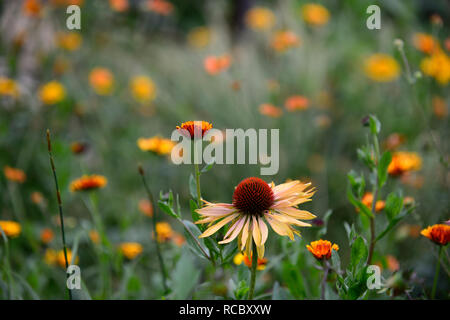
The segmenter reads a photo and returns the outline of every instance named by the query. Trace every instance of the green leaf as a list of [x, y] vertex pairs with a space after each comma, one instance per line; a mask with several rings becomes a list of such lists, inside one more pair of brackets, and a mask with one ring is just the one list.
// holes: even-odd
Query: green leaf
[[172, 291], [174, 294], [174, 299], [184, 300], [189, 298], [197, 283], [200, 277], [201, 269], [195, 266], [194, 262], [188, 251], [183, 251], [180, 258], [177, 263], [173, 272], [172, 273]]
[[[190, 209], [192, 218], [194, 222], [198, 221], [200, 219], [200, 215], [194, 210], [197, 210], [198, 208], [196, 200], [190, 199]], [[199, 226], [200, 230], [204, 231], [205, 229], [205, 225], [201, 225]]]
[[274, 284], [272, 292], [272, 300], [290, 300], [293, 298], [285, 288], [281, 287], [278, 281], [277, 280]]
[[213, 167], [214, 163], [214, 162], [211, 163], [206, 165], [202, 168], [200, 172], [203, 173], [205, 173], [209, 171]]
[[378, 187], [381, 188], [385, 183], [387, 179], [388, 173], [387, 169], [392, 159], [391, 153], [389, 151], [385, 151], [382, 155], [378, 165], [378, 172], [377, 170], [378, 178]]
[[334, 250], [332, 250], [331, 262], [332, 262], [333, 269], [338, 273], [340, 273], [341, 268], [341, 264], [340, 257], [338, 252]]
[[158, 205], [161, 210], [165, 213], [177, 219], [180, 218], [175, 212], [166, 202], [159, 200], [158, 201]]
[[354, 271], [356, 268], [361, 262], [365, 264], [368, 254], [368, 250], [364, 240], [361, 236], [358, 236], [351, 247], [351, 259], [350, 266]]
[[380, 131], [381, 127], [381, 123], [380, 122], [375, 115], [370, 115], [369, 118], [369, 124], [370, 130], [373, 135], [378, 135]]
[[333, 212], [330, 208], [325, 214], [322, 220], [323, 220], [323, 227], [319, 230], [318, 235], [318, 237], [323, 237], [327, 232], [328, 221], [331, 216]]
[[372, 170], [375, 166], [375, 164], [372, 158], [371, 153], [368, 147], [364, 146], [363, 148], [358, 148], [357, 151], [358, 158], [368, 167]]
[[388, 196], [386, 200], [385, 209], [384, 209], [388, 218], [389, 222], [395, 219], [402, 209], [403, 205], [403, 198], [397, 195], [397, 194], [393, 192], [388, 195]]
[[190, 174], [189, 181], [189, 188], [190, 194], [193, 199], [197, 199], [198, 198], [197, 193], [197, 187], [195, 178], [194, 178], [193, 174]]
[[[197, 226], [191, 222], [187, 220], [183, 220], [183, 222], [184, 226], [193, 234], [191, 235], [190, 233], [185, 230], [184, 231], [185, 236], [188, 247], [195, 255], [204, 259], [207, 259], [199, 247], [199, 243], [201, 247], [209, 256], [209, 251], [204, 242], [204, 239], [199, 237], [201, 234], [201, 232]], [[196, 239], [196, 240], [192, 238], [192, 235], [197, 238]]]
[[347, 190], [347, 197], [351, 204], [357, 208], [358, 208], [360, 212], [369, 217], [373, 218], [374, 216], [370, 209], [364, 204], [359, 200], [356, 198], [352, 191], [350, 187], [348, 187]]

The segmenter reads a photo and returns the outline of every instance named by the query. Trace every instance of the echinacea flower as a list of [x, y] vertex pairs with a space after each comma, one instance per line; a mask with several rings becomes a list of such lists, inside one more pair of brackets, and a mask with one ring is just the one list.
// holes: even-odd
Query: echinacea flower
[[193, 29], [188, 33], [187, 38], [188, 44], [193, 47], [198, 48], [203, 48], [205, 47], [211, 42], [212, 34], [211, 30], [207, 27], [201, 26], [202, 27], [197, 27]]
[[226, 225], [231, 224], [220, 244], [228, 243], [238, 238], [238, 249], [251, 257], [253, 242], [256, 246], [259, 258], [263, 258], [265, 249], [264, 245], [268, 236], [268, 229], [265, 220], [275, 232], [282, 236], [287, 236], [294, 241], [294, 234], [300, 235], [298, 231], [291, 226], [307, 227], [311, 225], [297, 219], [310, 220], [316, 217], [308, 211], [296, 209], [297, 205], [310, 201], [314, 193], [314, 189], [308, 189], [310, 183], [304, 184], [297, 180], [276, 186], [273, 182], [269, 184], [260, 178], [250, 177], [241, 181], [234, 191], [232, 203], [212, 203], [205, 201], [206, 206], [195, 211], [202, 217], [196, 224], [210, 223], [210, 227], [199, 236], [202, 238], [210, 236]]
[[[251, 257], [250, 260], [247, 255], [242, 253], [238, 253], [234, 256], [233, 261], [236, 265], [239, 265], [243, 263], [249, 268], [253, 267], [252, 266], [252, 261]], [[257, 261], [257, 270], [264, 270], [267, 264], [267, 259], [265, 258], [258, 258]]]
[[246, 13], [245, 21], [247, 25], [252, 29], [258, 31], [263, 31], [271, 28], [275, 23], [275, 16], [271, 10], [263, 7], [255, 7], [251, 9]]
[[51, 242], [53, 240], [54, 236], [54, 232], [49, 228], [45, 228], [41, 231], [40, 238], [42, 242], [42, 243], [47, 244]]
[[310, 3], [303, 5], [301, 8], [301, 14], [304, 21], [308, 24], [314, 26], [321, 26], [327, 23], [329, 19], [330, 14], [327, 8], [319, 4], [311, 3]]
[[281, 53], [286, 51], [291, 48], [297, 47], [301, 44], [299, 37], [293, 32], [289, 30], [282, 30], [284, 31], [280, 31], [276, 32], [272, 39], [271, 43], [271, 47], [276, 51]]
[[139, 102], [142, 103], [148, 102], [154, 100], [156, 96], [156, 87], [153, 81], [149, 77], [145, 76], [136, 76], [131, 80], [130, 85], [131, 92], [134, 99]]
[[231, 57], [229, 54], [225, 54], [221, 56], [209, 56], [205, 58], [204, 63], [204, 67], [206, 72], [211, 75], [216, 75], [228, 69], [231, 64]]
[[40, 87], [39, 94], [40, 99], [44, 104], [48, 105], [52, 105], [60, 102], [65, 98], [66, 94], [66, 92], [64, 86], [60, 83], [56, 81], [51, 81]]
[[23, 170], [15, 168], [9, 166], [5, 166], [4, 169], [4, 174], [7, 179], [14, 182], [23, 183], [26, 181], [26, 175]]
[[165, 155], [170, 154], [172, 150], [175, 145], [175, 142], [169, 139], [167, 139], [157, 136], [149, 138], [140, 138], [137, 140], [137, 144], [139, 148], [143, 151], [149, 151], [159, 155]]
[[435, 224], [435, 225], [427, 227], [428, 228], [421, 230], [421, 234], [429, 239], [435, 243], [439, 245], [445, 246], [446, 245], [450, 242], [450, 226], [445, 224]]
[[416, 48], [421, 51], [427, 54], [431, 54], [432, 53], [439, 48], [439, 44], [433, 36], [425, 33], [415, 33], [413, 36], [413, 43]]
[[114, 84], [114, 76], [111, 71], [105, 68], [100, 67], [96, 67], [90, 72], [89, 76], [89, 80], [90, 84], [94, 90], [98, 95], [108, 95], [112, 92]]
[[314, 241], [310, 243], [311, 244], [306, 246], [309, 252], [310, 251], [316, 259], [321, 260], [325, 259], [327, 260], [331, 258], [332, 252], [333, 250], [337, 251], [339, 250], [339, 246], [337, 244], [333, 244], [329, 241], [320, 239], [321, 240]]
[[198, 137], [199, 138], [203, 138], [206, 133], [212, 128], [212, 124], [208, 122], [204, 121], [194, 120], [196, 121], [188, 121], [181, 124], [181, 126], [177, 126], [176, 129], [179, 130], [184, 135], [193, 139]]
[[289, 97], [288, 97], [285, 102], [285, 106], [288, 111], [304, 110], [308, 108], [309, 106], [309, 99], [303, 96], [299, 95], [294, 95]]
[[259, 110], [260, 114], [270, 117], [274, 118], [278, 118], [282, 115], [283, 111], [282, 109], [273, 105], [269, 103], [264, 103], [259, 106]]
[[165, 222], [158, 222], [156, 225], [156, 237], [157, 241], [161, 243], [169, 240], [173, 237], [174, 233], [169, 223]]
[[83, 175], [83, 176], [71, 182], [70, 186], [70, 190], [73, 192], [80, 191], [86, 191], [93, 190], [105, 187], [107, 183], [107, 181], [106, 177], [99, 175]]
[[[0, 220], [0, 227], [3, 231], [7, 237], [9, 237], [13, 238], [19, 236], [21, 232], [21, 226], [18, 222], [6, 220]], [[0, 239], [1, 237], [1, 231], [0, 233]]]
[[422, 165], [422, 160], [420, 156], [416, 153], [410, 152], [405, 152], [397, 152], [393, 154], [391, 162], [388, 167], [388, 173], [391, 175], [401, 175], [407, 172], [416, 171], [420, 169]]
[[132, 260], [142, 253], [143, 249], [142, 245], [138, 243], [134, 242], [126, 242], [120, 244], [119, 249], [120, 251], [127, 259]]
[[80, 34], [77, 32], [66, 32], [62, 33], [58, 33], [57, 40], [59, 47], [65, 50], [69, 51], [73, 51], [77, 50], [80, 46], [82, 42], [82, 38]]
[[367, 77], [374, 81], [381, 82], [389, 82], [394, 80], [399, 77], [400, 71], [400, 67], [396, 60], [391, 56], [386, 54], [380, 53], [375, 54], [366, 59], [365, 64], [364, 70]]
[[0, 96], [8, 96], [13, 98], [17, 98], [19, 95], [19, 91], [17, 83], [13, 80], [8, 78], [2, 77], [0, 77]]

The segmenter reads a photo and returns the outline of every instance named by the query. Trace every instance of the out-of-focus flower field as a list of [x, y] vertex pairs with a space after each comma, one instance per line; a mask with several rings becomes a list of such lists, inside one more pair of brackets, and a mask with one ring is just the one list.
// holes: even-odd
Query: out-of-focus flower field
[[[66, 264], [80, 266], [82, 289], [69, 291], [72, 299], [448, 299], [450, 290], [449, 154], [450, 8], [448, 1], [376, 1], [381, 10], [381, 29], [369, 30], [366, 25], [370, 0], [323, 1], [181, 0], [2, 0], [0, 6], [0, 299], [67, 299]], [[169, 139], [176, 127], [193, 120], [207, 121], [215, 129], [254, 128], [280, 129], [279, 172], [272, 176], [260, 176], [260, 165], [173, 165], [170, 155], [175, 143]], [[66, 8], [73, 3], [81, 7], [81, 30], [68, 30]], [[369, 289], [371, 264], [380, 267], [380, 287]], [[48, 148], [49, 142], [62, 204], [60, 213]], [[67, 250], [63, 251], [62, 216]]]

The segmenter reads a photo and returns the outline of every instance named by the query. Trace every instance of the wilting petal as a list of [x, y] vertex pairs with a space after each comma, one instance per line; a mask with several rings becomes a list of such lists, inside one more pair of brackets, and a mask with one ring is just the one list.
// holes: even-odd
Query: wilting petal
[[230, 228], [222, 241], [219, 241], [219, 244], [223, 244], [228, 243], [235, 239], [240, 233], [241, 232], [245, 222], [246, 218], [244, 217], [239, 219], [238, 219], [234, 225]]
[[196, 212], [202, 215], [209, 216], [217, 216], [229, 214], [237, 210], [233, 208], [231, 206], [231, 208], [219, 206], [208, 206], [200, 209], [196, 209]]
[[294, 240], [294, 236], [293, 232], [289, 227], [289, 226], [274, 219], [272, 215], [267, 213], [266, 212], [265, 217], [266, 219], [274, 231], [280, 235], [284, 236], [288, 236], [291, 240]]
[[307, 223], [297, 220], [296, 219], [286, 215], [274, 214], [272, 214], [271, 217], [272, 217], [276, 220], [282, 223], [284, 223], [296, 225], [302, 227], [308, 227], [312, 225], [308, 223]]
[[261, 234], [259, 228], [258, 222], [256, 217], [254, 215], [253, 217], [253, 223], [252, 227], [253, 233], [253, 238], [256, 245], [256, 246], [260, 246], [261, 244]]
[[240, 249], [242, 252], [244, 248], [248, 238], [249, 229], [249, 225], [250, 219], [247, 219], [247, 220], [244, 226], [242, 231], [241, 242], [241, 247]]
[[282, 214], [288, 215], [294, 218], [299, 219], [306, 220], [310, 220], [315, 218], [317, 217], [313, 214], [305, 210], [300, 210], [296, 208], [292, 207], [284, 207], [282, 208], [278, 208], [276, 211]]
[[261, 259], [264, 257], [265, 249], [265, 247], [263, 243], [261, 246], [257, 246], [257, 248], [258, 258]]
[[231, 221], [240, 214], [236, 213], [225, 218], [211, 227], [209, 228], [203, 233], [198, 237], [202, 238], [207, 237], [215, 233], [216, 232], [226, 224]]
[[258, 218], [259, 224], [259, 228], [261, 232], [262, 239], [261, 240], [261, 244], [264, 245], [268, 237], [268, 230], [267, 226], [264, 222], [262, 218]]

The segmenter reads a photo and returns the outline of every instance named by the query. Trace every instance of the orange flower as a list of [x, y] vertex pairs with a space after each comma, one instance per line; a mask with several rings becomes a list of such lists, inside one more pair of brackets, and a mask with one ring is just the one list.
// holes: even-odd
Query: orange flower
[[431, 54], [435, 50], [439, 49], [439, 45], [437, 41], [434, 38], [434, 37], [428, 34], [424, 33], [415, 33], [413, 37], [413, 43], [416, 48], [421, 51], [427, 54]]
[[137, 142], [138, 147], [143, 151], [150, 151], [156, 154], [161, 155], [165, 155], [170, 154], [172, 150], [175, 145], [175, 142], [169, 139], [162, 138], [158, 136], [154, 136], [156, 137], [148, 138], [139, 138]]
[[434, 96], [432, 100], [432, 106], [434, 115], [439, 118], [442, 119], [448, 116], [448, 109], [445, 101], [443, 98], [436, 96]]
[[51, 81], [47, 83], [40, 87], [39, 91], [39, 95], [40, 99], [44, 104], [51, 105], [61, 102], [65, 97], [66, 96], [66, 92], [64, 86], [60, 83], [56, 81]]
[[422, 164], [422, 160], [418, 154], [410, 152], [397, 152], [392, 155], [391, 162], [388, 167], [388, 173], [392, 175], [401, 175], [406, 172], [412, 171], [416, 171], [420, 169]]
[[301, 42], [300, 41], [299, 37], [293, 32], [288, 30], [284, 31], [280, 31], [276, 32], [272, 39], [271, 46], [275, 51], [280, 52], [284, 52], [289, 49], [292, 48], [299, 46]]
[[82, 142], [73, 142], [70, 147], [72, 152], [72, 153], [76, 154], [80, 154], [87, 150], [87, 144]]
[[[20, 224], [14, 221], [2, 220], [0, 220], [0, 227], [3, 231], [7, 237], [9, 237], [13, 238], [19, 236], [21, 232], [21, 228], [22, 229]], [[0, 231], [0, 238], [2, 237]]]
[[123, 12], [127, 10], [129, 6], [128, 0], [109, 0], [109, 4], [112, 10], [119, 12]]
[[40, 1], [38, 0], [25, 0], [25, 2], [23, 4], [22, 11], [27, 15], [31, 17], [38, 17], [41, 15], [42, 5]]
[[149, 10], [150, 10], [161, 15], [162, 15], [166, 16], [172, 13], [173, 9], [173, 4], [167, 1], [163, 0], [149, 0], [147, 4]]
[[159, 222], [156, 225], [157, 242], [165, 242], [173, 237], [174, 233], [169, 223], [165, 222]]
[[35, 204], [41, 204], [43, 202], [44, 198], [42, 194], [42, 193], [35, 191], [36, 192], [32, 192], [31, 197], [31, 201]]
[[90, 230], [89, 233], [89, 237], [94, 244], [96, 244], [100, 243], [100, 237], [99, 233], [95, 230]]
[[285, 106], [288, 111], [303, 110], [307, 109], [309, 105], [309, 99], [303, 96], [299, 95], [294, 95], [288, 98], [287, 98], [285, 102]]
[[13, 98], [17, 98], [19, 95], [19, 89], [17, 83], [13, 80], [8, 78], [2, 77], [0, 77], [0, 96], [8, 96]]
[[[370, 209], [372, 208], [373, 200], [373, 194], [370, 192], [366, 192], [363, 197], [362, 199], [362, 203], [367, 207]], [[379, 200], [378, 200], [375, 205], [375, 211], [378, 212], [384, 209], [385, 207], [385, 201]], [[359, 209], [356, 210], [359, 211]]]
[[[267, 264], [267, 261], [269, 261], [265, 258], [257, 258], [257, 270], [264, 270]], [[252, 256], [250, 259], [245, 253], [243, 256], [243, 261], [246, 266], [250, 268], [252, 267]]]
[[176, 128], [177, 130], [181, 130], [180, 132], [184, 135], [191, 138], [192, 139], [196, 138], [201, 132], [201, 137], [203, 137], [206, 133], [208, 131], [212, 128], [212, 124], [208, 122], [204, 121], [200, 121], [196, 120], [198, 121], [188, 121], [181, 124], [181, 126], [177, 126]]
[[138, 243], [134, 242], [126, 242], [121, 244], [120, 243], [119, 249], [122, 254], [128, 259], [130, 260], [134, 259], [139, 255], [142, 253], [143, 249], [142, 245]]
[[156, 87], [153, 81], [149, 77], [145, 76], [136, 76], [131, 80], [130, 85], [131, 92], [134, 99], [139, 102], [142, 103], [150, 102], [156, 98]]
[[273, 105], [268, 103], [264, 103], [259, 106], [259, 112], [263, 115], [275, 118], [279, 118], [282, 114], [283, 113], [282, 109]]
[[406, 139], [404, 135], [397, 133], [393, 133], [389, 135], [384, 144], [385, 144], [385, 148], [389, 150], [392, 150], [396, 149], [406, 141]]
[[446, 85], [450, 80], [450, 58], [444, 51], [440, 50], [435, 50], [431, 56], [424, 58], [421, 62], [420, 67], [424, 74], [434, 78], [441, 85]]
[[10, 166], [5, 166], [4, 169], [4, 174], [7, 179], [11, 181], [20, 183], [24, 183], [26, 179], [26, 174], [21, 170], [16, 168], [8, 167]]
[[[60, 267], [65, 268], [66, 266], [64, 250], [59, 250], [56, 257], [56, 261]], [[67, 257], [68, 265], [75, 264], [77, 264], [79, 260], [78, 256], [74, 258], [73, 262], [72, 260], [73, 258], [72, 251], [69, 249], [67, 249]]]
[[107, 180], [106, 177], [99, 175], [83, 175], [83, 176], [71, 182], [70, 187], [71, 192], [82, 191], [93, 190], [95, 189], [102, 188], [107, 184]]
[[324, 7], [321, 5], [313, 3], [309, 3], [302, 6], [301, 11], [302, 17], [305, 22], [311, 25], [316, 26], [321, 26], [327, 23], [330, 15], [328, 10]]
[[153, 215], [153, 209], [152, 205], [148, 199], [143, 199], [139, 201], [139, 208], [140, 212], [149, 217], [152, 217]]
[[400, 72], [400, 67], [396, 60], [391, 56], [386, 54], [378, 53], [373, 55], [366, 59], [365, 63], [365, 67], [364, 71], [369, 78], [375, 81], [382, 82], [387, 82], [395, 80], [399, 76]]
[[427, 227], [428, 228], [421, 230], [421, 234], [429, 239], [435, 243], [439, 245], [443, 245], [443, 246], [447, 245], [450, 241], [450, 226], [445, 224], [435, 224], [435, 225]]
[[257, 31], [261, 31], [269, 29], [275, 24], [275, 16], [271, 10], [263, 7], [254, 7], [248, 11], [245, 17], [247, 25], [252, 29]]
[[211, 75], [215, 75], [220, 73], [228, 69], [231, 64], [231, 57], [229, 54], [225, 54], [221, 56], [209, 56], [205, 58], [204, 63], [204, 67], [207, 73]]
[[77, 32], [65, 32], [63, 33], [59, 33], [57, 38], [58, 44], [62, 49], [69, 51], [73, 51], [77, 50], [80, 46], [82, 42], [82, 38], [80, 34]]
[[114, 76], [109, 70], [105, 68], [97, 67], [92, 70], [89, 76], [89, 81], [95, 92], [100, 95], [107, 95], [111, 93], [113, 89], [114, 83]]
[[387, 255], [386, 257], [386, 261], [388, 269], [393, 272], [398, 271], [400, 267], [398, 260], [393, 256], [391, 255]]
[[339, 246], [337, 244], [333, 244], [329, 241], [320, 239], [321, 240], [311, 242], [311, 244], [306, 246], [309, 252], [310, 251], [316, 259], [321, 260], [325, 258], [327, 260], [331, 258], [332, 250], [338, 251], [339, 250]]
[[174, 243], [179, 247], [181, 247], [185, 242], [186, 241], [184, 237], [180, 234], [176, 232], [175, 231], [172, 239], [173, 243]]
[[52, 230], [48, 228], [46, 228], [42, 230], [40, 236], [41, 240], [44, 244], [48, 244], [49, 243], [53, 240], [54, 236], [54, 234]]

